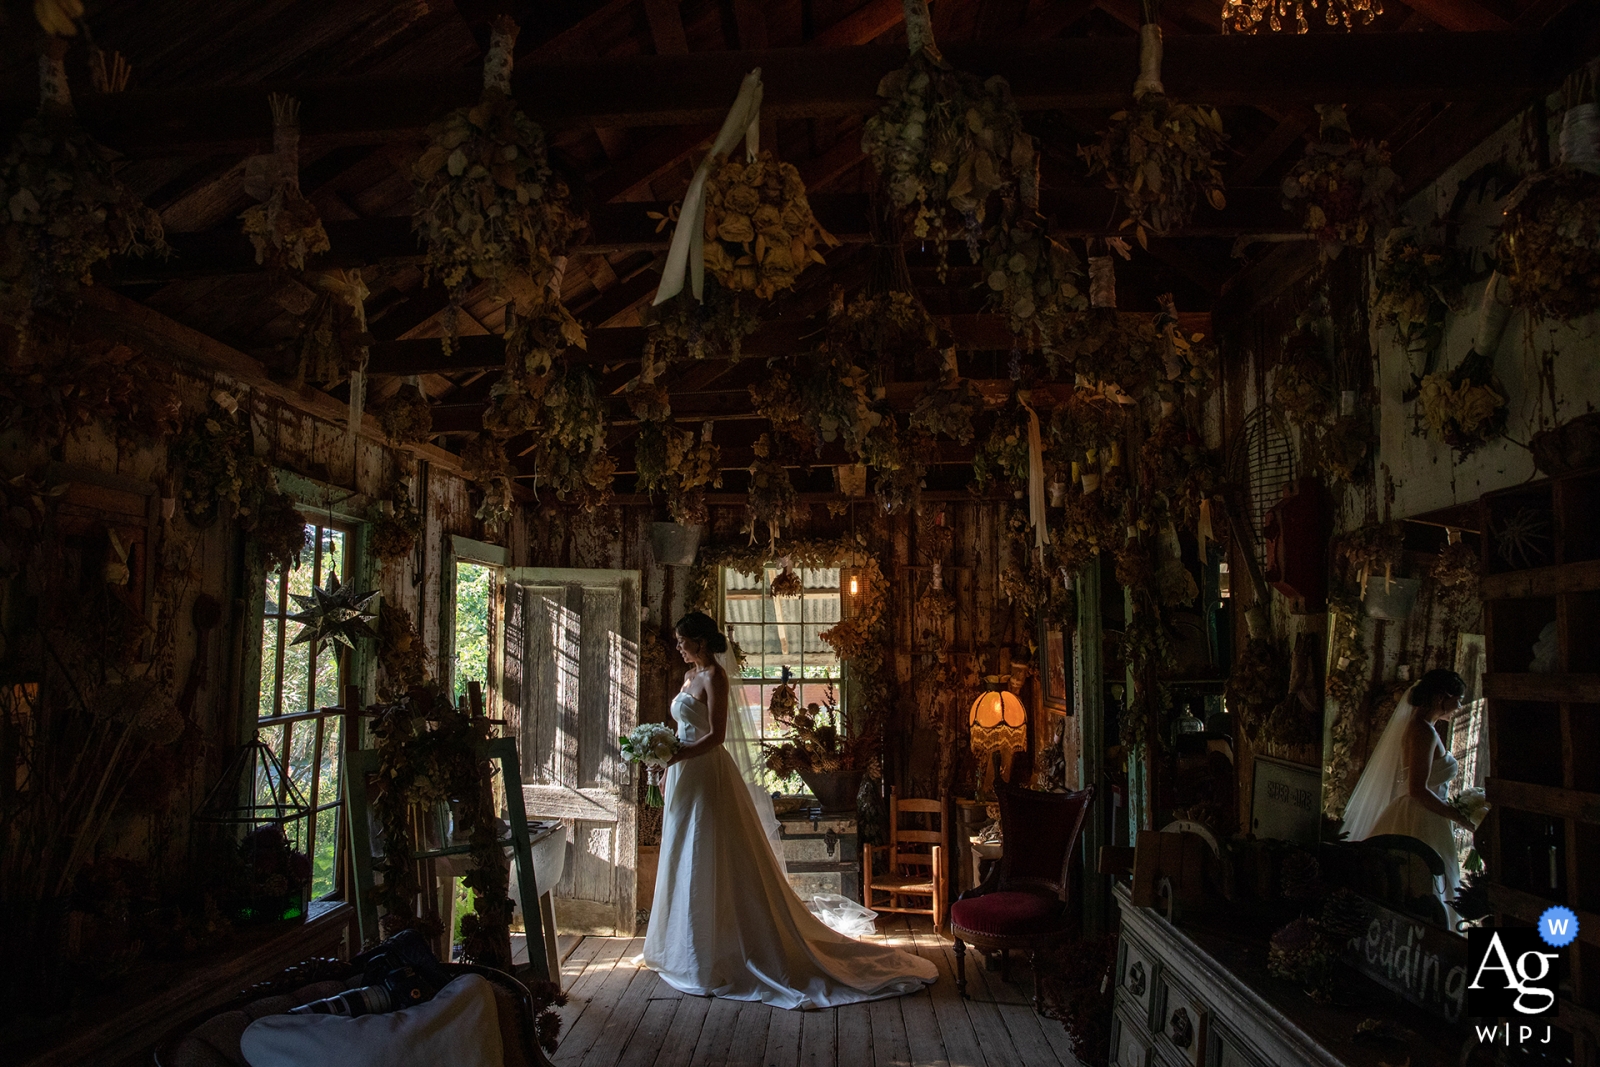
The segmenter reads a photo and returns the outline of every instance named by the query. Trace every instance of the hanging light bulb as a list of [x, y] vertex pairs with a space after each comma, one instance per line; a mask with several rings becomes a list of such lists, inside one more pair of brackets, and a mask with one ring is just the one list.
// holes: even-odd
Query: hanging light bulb
[[852, 574], [849, 584], [849, 591], [851, 596], [855, 596], [859, 595], [859, 585], [857, 577]]

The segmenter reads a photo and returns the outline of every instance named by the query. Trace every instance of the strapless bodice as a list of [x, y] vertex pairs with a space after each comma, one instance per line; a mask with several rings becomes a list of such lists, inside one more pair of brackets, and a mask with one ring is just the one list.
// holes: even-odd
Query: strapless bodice
[[687, 692], [681, 692], [674, 698], [671, 708], [671, 713], [678, 726], [677, 732], [680, 740], [686, 744], [693, 743], [711, 732], [711, 721], [709, 705], [703, 700]]
[[[1435, 734], [1426, 786], [1427, 790], [1438, 796], [1442, 800], [1448, 801], [1447, 789], [1450, 782], [1454, 779], [1459, 767], [1459, 761], [1444, 748], [1442, 740]], [[1396, 795], [1405, 793], [1407, 770], [1402, 763], [1396, 774]]]

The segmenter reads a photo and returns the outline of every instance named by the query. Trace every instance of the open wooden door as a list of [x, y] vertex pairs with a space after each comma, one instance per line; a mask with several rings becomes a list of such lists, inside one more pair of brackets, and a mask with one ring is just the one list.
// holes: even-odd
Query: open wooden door
[[640, 610], [639, 575], [637, 571], [517, 568], [506, 571], [505, 698], [520, 708], [519, 740], [525, 804], [529, 818], [561, 818], [568, 826], [568, 854], [563, 879], [554, 891], [558, 927], [562, 932], [630, 935], [634, 933], [637, 856], [635, 786], [630, 765], [623, 761], [618, 740], [636, 726]]

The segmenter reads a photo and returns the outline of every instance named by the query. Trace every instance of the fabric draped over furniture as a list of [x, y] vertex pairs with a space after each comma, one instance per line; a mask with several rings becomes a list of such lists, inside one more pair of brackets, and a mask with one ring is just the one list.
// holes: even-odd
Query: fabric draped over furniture
[[[965, 951], [969, 944], [985, 950], [1026, 950], [1034, 963], [1039, 949], [1069, 936], [1074, 930], [1069, 904], [1071, 858], [1093, 797], [1093, 786], [1077, 792], [1048, 793], [997, 785], [1004, 850], [1000, 862], [983, 884], [967, 892], [950, 907], [950, 920], [956, 958], [958, 992], [966, 998]], [[1036, 982], [1035, 1009], [1041, 1007]]]

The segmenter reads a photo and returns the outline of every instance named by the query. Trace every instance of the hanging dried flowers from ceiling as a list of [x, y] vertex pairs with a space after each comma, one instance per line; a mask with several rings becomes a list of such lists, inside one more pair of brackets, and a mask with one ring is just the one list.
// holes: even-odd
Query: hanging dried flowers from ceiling
[[419, 384], [414, 381], [407, 381], [386, 401], [378, 408], [376, 415], [384, 432], [393, 443], [399, 445], [421, 444], [427, 441], [431, 434], [431, 405]]
[[820, 247], [836, 247], [839, 242], [816, 222], [807, 199], [803, 181], [793, 164], [778, 163], [770, 151], [763, 151], [747, 163], [721, 156], [712, 160], [705, 185], [704, 254], [705, 269], [725, 289], [734, 293], [749, 292], [763, 301], [793, 286], [799, 273], [812, 263], [825, 263]]
[[981, 491], [1000, 481], [1013, 488], [1027, 485], [1029, 475], [1028, 421], [1026, 410], [1018, 402], [997, 415], [991, 432], [975, 454], [973, 466], [974, 483]]
[[803, 581], [790, 565], [785, 563], [780, 572], [771, 579], [769, 587], [771, 596], [776, 599], [797, 599], [803, 596], [804, 592]]
[[1396, 215], [1399, 178], [1390, 165], [1390, 153], [1386, 143], [1351, 139], [1348, 119], [1342, 106], [1320, 106], [1321, 126], [1320, 139], [1306, 146], [1305, 155], [1284, 179], [1282, 189], [1286, 209], [1301, 213], [1303, 229], [1319, 242], [1324, 259], [1336, 258], [1345, 246], [1363, 246], [1386, 230]]
[[1051, 238], [1037, 214], [1010, 205], [1001, 224], [992, 229], [982, 255], [987, 285], [1002, 310], [1008, 315], [1012, 331], [1029, 346], [1053, 347], [1059, 341], [1067, 314], [1088, 308], [1084, 271], [1080, 260], [1070, 249]]
[[775, 542], [783, 530], [803, 520], [805, 511], [793, 486], [787, 467], [776, 454], [770, 435], [763, 433], [753, 445], [754, 459], [750, 468], [750, 486], [747, 497], [744, 529], [753, 544], [759, 531], [765, 530], [770, 542]]
[[41, 100], [39, 115], [23, 124], [0, 168], [0, 320], [20, 329], [25, 326], [33, 308], [72, 297], [78, 285], [92, 284], [91, 267], [114, 254], [168, 253], [159, 215], [144, 205], [115, 175], [112, 152], [93, 141], [76, 122], [63, 61], [67, 42], [52, 38], [40, 66]]
[[1065, 316], [1059, 338], [1053, 346], [1045, 349], [1046, 363], [1051, 375], [1058, 379], [1081, 379], [1089, 385], [1127, 404], [1154, 394], [1164, 366], [1164, 339], [1152, 316], [1120, 313], [1111, 307], [1094, 307]]
[[879, 424], [869, 433], [863, 443], [861, 458], [875, 472], [874, 493], [882, 512], [886, 515], [912, 513], [920, 510], [922, 491], [928, 466], [937, 460], [938, 450], [934, 439], [925, 433], [903, 430], [891, 413], [884, 413]]
[[828, 346], [869, 366], [891, 372], [899, 365], [913, 370], [916, 364], [936, 351], [938, 332], [935, 324], [913, 291], [907, 271], [903, 288], [862, 294], [846, 303], [842, 289], [835, 289], [828, 325]]
[[330, 249], [329, 241], [317, 210], [301, 193], [298, 180], [299, 100], [277, 93], [268, 95], [273, 118], [274, 153], [253, 157], [246, 164], [245, 192], [261, 202], [242, 213], [243, 231], [255, 250], [256, 262], [275, 270], [303, 270], [307, 256]]
[[0, 432], [19, 426], [28, 440], [53, 449], [72, 433], [95, 422], [108, 427], [123, 450], [164, 438], [180, 429], [181, 405], [169, 374], [162, 365], [127, 345], [98, 339], [76, 340], [50, 322], [35, 324], [33, 344], [21, 346], [7, 358], [0, 359]]
[[[572, 206], [566, 182], [550, 168], [543, 130], [522, 111], [511, 94], [512, 51], [518, 31], [513, 20], [503, 16], [496, 21], [484, 67], [484, 90], [478, 105], [456, 110], [428, 128], [429, 144], [412, 170], [415, 193], [413, 227], [427, 250], [427, 276], [440, 280], [450, 291], [454, 310], [475, 282], [486, 282], [497, 295], [517, 278], [531, 279], [536, 286], [544, 286], [573, 236], [585, 226], [585, 219]], [[445, 321], [447, 349], [454, 334], [454, 314], [448, 314]]]
[[767, 372], [759, 380], [748, 387], [754, 411], [759, 417], [768, 421], [773, 435], [777, 438], [792, 441], [804, 453], [820, 452], [821, 442], [815, 419], [808, 419], [807, 403], [792, 373], [786, 366], [787, 361], [768, 360]]
[[556, 293], [547, 289], [508, 307], [504, 332], [504, 339], [508, 369], [514, 368], [518, 375], [540, 375], [549, 372], [555, 360], [569, 348], [587, 349], [586, 335], [582, 327], [567, 309]]
[[486, 432], [475, 435], [462, 449], [461, 458], [463, 474], [483, 492], [484, 498], [476, 514], [490, 536], [496, 536], [512, 518], [514, 501], [513, 483], [516, 473], [506, 454], [503, 440]]
[[963, 445], [972, 442], [975, 433], [973, 422], [974, 417], [983, 407], [983, 397], [969, 382], [959, 379], [953, 382], [931, 384], [915, 401], [909, 416], [908, 425], [911, 432], [931, 436], [944, 435]]
[[534, 443], [522, 454], [531, 457], [536, 489], [542, 485], [553, 487], [559, 500], [574, 497], [586, 510], [598, 505], [609, 493], [616, 464], [606, 451], [606, 424], [591, 371], [586, 367], [567, 366], [543, 375], [529, 375], [517, 380], [507, 373], [491, 392], [491, 404], [484, 414], [484, 428], [501, 439], [532, 432]]
[[1032, 140], [1024, 131], [1006, 79], [997, 75], [985, 80], [951, 69], [935, 47], [925, 2], [908, 0], [906, 10], [910, 58], [907, 65], [881, 79], [877, 93], [885, 102], [864, 124], [862, 151], [870, 157], [892, 203], [907, 217], [912, 235], [938, 242], [942, 281], [946, 241], [964, 235], [974, 262], [978, 260], [988, 197], [1034, 181], [1035, 152]]
[[664, 492], [672, 521], [685, 525], [697, 525], [710, 521], [705, 495], [708, 488], [721, 486], [720, 449], [712, 441], [714, 423], [705, 421], [698, 436], [694, 431], [648, 421], [642, 424], [636, 450], [637, 490], [649, 493]]
[[384, 496], [377, 504], [377, 515], [371, 525], [368, 547], [374, 558], [381, 563], [394, 562], [405, 558], [413, 552], [422, 530], [422, 515], [411, 499], [411, 493], [405, 481], [397, 477], [389, 485]]
[[1467, 266], [1464, 255], [1440, 242], [1430, 241], [1412, 227], [1392, 229], [1381, 246], [1373, 279], [1373, 319], [1380, 325], [1394, 327], [1396, 341], [1410, 354], [1421, 356], [1429, 364], [1442, 341], [1446, 313], [1464, 308], [1463, 284], [1467, 279]]
[[647, 345], [653, 347], [655, 358], [665, 361], [724, 358], [736, 361], [742, 357], [742, 340], [760, 328], [759, 306], [754, 300], [726, 290], [713, 277], [705, 280], [702, 300], [698, 301], [686, 290], [646, 311]]
[[1119, 228], [1132, 230], [1141, 247], [1148, 248], [1148, 234], [1166, 235], [1187, 226], [1202, 195], [1212, 208], [1222, 210], [1226, 205], [1219, 159], [1228, 141], [1217, 109], [1169, 102], [1160, 79], [1162, 46], [1160, 28], [1148, 19], [1141, 29], [1141, 73], [1134, 86], [1134, 106], [1114, 113], [1098, 144], [1078, 147], [1091, 175], [1105, 173], [1105, 186], [1113, 191], [1126, 216]]

